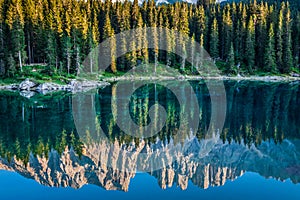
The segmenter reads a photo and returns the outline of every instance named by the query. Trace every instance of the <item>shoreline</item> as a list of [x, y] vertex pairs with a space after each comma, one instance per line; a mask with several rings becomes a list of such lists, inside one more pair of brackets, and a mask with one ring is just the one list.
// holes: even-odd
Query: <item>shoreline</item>
[[83, 92], [92, 89], [102, 87], [104, 87], [110, 84], [110, 83], [103, 81], [86, 80], [72, 79], [68, 83], [64, 84], [58, 84], [54, 82], [48, 82], [40, 83], [39, 84], [37, 80], [31, 80], [27, 78], [25, 80], [21, 82], [3, 85], [0, 85], [0, 91], [13, 91], [26, 93], [37, 93], [46, 94], [54, 92], [62, 91], [66, 91], [75, 93], [78, 92]]
[[[183, 80], [190, 81], [212, 80], [227, 81], [225, 80], [242, 81], [252, 81], [275, 82], [289, 82], [300, 81], [300, 77], [288, 76], [212, 76], [208, 77], [184, 75], [176, 77], [168, 76], [128, 76], [124, 75], [126, 76], [104, 77], [97, 81], [85, 79], [86, 80], [78, 79], [71, 79], [68, 84], [58, 84], [53, 81], [38, 84], [36, 79], [32, 81], [28, 79], [16, 83], [6, 84], [0, 85], [0, 91], [33, 91], [40, 92], [46, 91], [50, 92], [59, 91], [65, 91], [78, 92], [99, 87], [107, 86], [111, 83], [118, 81], [170, 81], [174, 80], [183, 81]], [[27, 81], [31, 86], [25, 88], [20, 88], [22, 84]]]
[[101, 80], [106, 82], [127, 81], [139, 81], [139, 80], [143, 81], [164, 80], [180, 80], [178, 81], [184, 80], [188, 80], [186, 81], [193, 80], [219, 80], [224, 81], [228, 80], [243, 81], [243, 80], [248, 81], [254, 81], [275, 82], [287, 82], [300, 81], [300, 77], [286, 76], [211, 76], [207, 77], [199, 76], [181, 75], [183, 76], [174, 77], [168, 76], [159, 76], [155, 77], [138, 76], [132, 77], [134, 76], [126, 76], [114, 77], [104, 78]]

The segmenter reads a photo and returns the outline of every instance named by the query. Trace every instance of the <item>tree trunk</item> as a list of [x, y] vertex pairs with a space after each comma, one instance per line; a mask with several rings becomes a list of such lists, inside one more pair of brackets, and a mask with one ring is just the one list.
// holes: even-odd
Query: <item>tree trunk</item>
[[28, 30], [27, 34], [28, 42], [27, 46], [28, 50], [28, 61], [30, 65], [32, 62], [31, 57], [32, 59], [31, 54], [31, 49], [30, 42], [31, 44], [30, 39], [30, 35]]
[[19, 63], [21, 72], [23, 72], [22, 65], [21, 51], [19, 49], [19, 54], [18, 52], [19, 56]]
[[76, 63], [77, 77], [79, 75], [80, 71], [80, 59], [79, 48], [77, 45], [76, 50]]
[[68, 49], [67, 56], [67, 72], [69, 76], [70, 73], [70, 53]]
[[92, 57], [94, 53], [92, 52], [90, 55], [90, 72], [92, 75], [93, 71], [93, 57]]

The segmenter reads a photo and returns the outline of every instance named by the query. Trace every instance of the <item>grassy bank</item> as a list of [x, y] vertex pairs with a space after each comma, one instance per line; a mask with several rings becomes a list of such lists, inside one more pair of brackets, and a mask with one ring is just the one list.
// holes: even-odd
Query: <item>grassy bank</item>
[[[217, 61], [216, 64], [220, 72], [220, 76], [216, 77], [206, 77], [197, 73], [196, 72], [186, 68], [185, 73], [180, 73], [180, 69], [175, 69], [175, 71], [181, 74], [183, 78], [190, 80], [195, 80], [205, 78], [235, 79], [238, 80], [262, 80], [266, 79], [279, 80], [299, 80], [300, 77], [292, 77], [291, 74], [296, 74], [300, 74], [299, 69], [292, 69], [291, 73], [289, 74], [271, 73], [267, 73], [263, 71], [255, 70], [251, 74], [245, 71], [239, 70], [235, 70], [230, 73], [226, 73], [226, 63], [221, 61]], [[41, 65], [29, 65], [23, 67], [23, 72], [19, 72], [15, 74], [11, 77], [0, 78], [0, 86], [12, 84], [17, 84], [28, 78], [36, 83], [40, 83], [51, 82], [63, 85], [68, 83], [72, 79], [82, 79], [82, 77], [76, 77], [75, 75], [62, 72], [49, 73], [49, 70], [45, 70], [45, 66]], [[173, 74], [168, 72], [164, 65], [157, 65], [157, 73], [152, 75], [147, 75], [144, 73], [140, 73], [136, 72], [133, 77], [133, 75], [127, 76], [127, 73], [119, 71], [116, 73], [104, 72], [99, 76], [99, 80], [109, 81], [124, 80], [130, 80], [139, 79], [143, 80], [150, 79], [170, 79], [174, 78]], [[89, 79], [88, 77], [85, 79]]]

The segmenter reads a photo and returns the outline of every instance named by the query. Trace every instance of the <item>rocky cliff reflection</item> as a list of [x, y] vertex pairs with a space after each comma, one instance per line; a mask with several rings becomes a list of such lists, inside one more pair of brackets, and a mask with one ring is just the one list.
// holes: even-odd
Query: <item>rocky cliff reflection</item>
[[[96, 113], [93, 127], [84, 127], [85, 137], [80, 137], [74, 123], [72, 109], [72, 95], [67, 93], [60, 93], [44, 96], [37, 95], [29, 100], [14, 93], [0, 93], [0, 169], [15, 171], [26, 177], [34, 179], [43, 185], [79, 188], [88, 183], [98, 185], [109, 190], [128, 190], [130, 181], [136, 175], [136, 169], [151, 168], [155, 163], [148, 163], [148, 159], [154, 157], [157, 162], [163, 163], [162, 168], [147, 172], [157, 178], [159, 185], [163, 188], [170, 187], [175, 184], [183, 189], [187, 188], [189, 180], [194, 184], [202, 188], [222, 185], [228, 180], [233, 180], [240, 176], [246, 171], [256, 172], [265, 177], [273, 177], [280, 180], [290, 179], [295, 183], [300, 183], [300, 132], [299, 128], [300, 120], [300, 92], [298, 83], [230, 82], [225, 83], [227, 95], [227, 113], [225, 125], [223, 130], [215, 130], [210, 135], [206, 135], [210, 120], [211, 112], [210, 97], [205, 84], [198, 82], [191, 82], [198, 99], [200, 109], [198, 130], [190, 130], [188, 124], [188, 118], [185, 122], [178, 119], [181, 111], [175, 97], [170, 91], [158, 85], [149, 84], [137, 90], [132, 97], [129, 107], [131, 116], [138, 125], [147, 125], [150, 119], [148, 114], [150, 106], [158, 102], [167, 110], [167, 120], [163, 130], [153, 137], [142, 139], [128, 135], [122, 132], [116, 124], [114, 117], [119, 112], [111, 103], [112, 99], [121, 98], [115, 94], [116, 86], [114, 85], [83, 95], [82, 98], [90, 98], [93, 102]], [[173, 133], [179, 128], [180, 123], [184, 123], [186, 130], [178, 135]], [[193, 108], [186, 108], [190, 118], [194, 117]], [[183, 89], [183, 96], [189, 101], [189, 92]], [[79, 116], [85, 117], [85, 110]], [[99, 134], [102, 129], [105, 135]], [[143, 153], [143, 157], [138, 156]], [[159, 120], [159, 117], [153, 119]]]

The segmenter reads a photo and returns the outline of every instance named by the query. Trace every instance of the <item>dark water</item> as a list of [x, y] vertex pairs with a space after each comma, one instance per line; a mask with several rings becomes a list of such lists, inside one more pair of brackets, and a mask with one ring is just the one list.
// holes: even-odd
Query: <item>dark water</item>
[[[137, 199], [143, 198], [204, 199], [263, 199], [267, 198], [278, 199], [300, 199], [300, 87], [299, 83], [271, 83], [242, 81], [238, 82], [230, 81], [225, 82], [226, 102], [217, 91], [210, 91], [203, 82], [192, 81], [190, 88], [180, 82], [172, 83], [175, 92], [161, 84], [145, 84], [130, 95], [129, 104], [119, 104], [125, 99], [124, 90], [120, 84], [114, 84], [105, 88], [77, 94], [59, 92], [45, 95], [37, 94], [29, 99], [17, 93], [7, 92], [0, 92], [0, 192], [2, 199], [38, 199], [42, 198], [55, 199], [73, 198], [78, 199], [90, 198]], [[226, 111], [224, 124], [220, 112], [216, 116], [216, 111], [221, 112]], [[127, 83], [127, 88], [139, 85], [138, 83]], [[211, 103], [212, 98], [216, 100], [216, 104]], [[167, 120], [162, 120], [164, 112]]]

